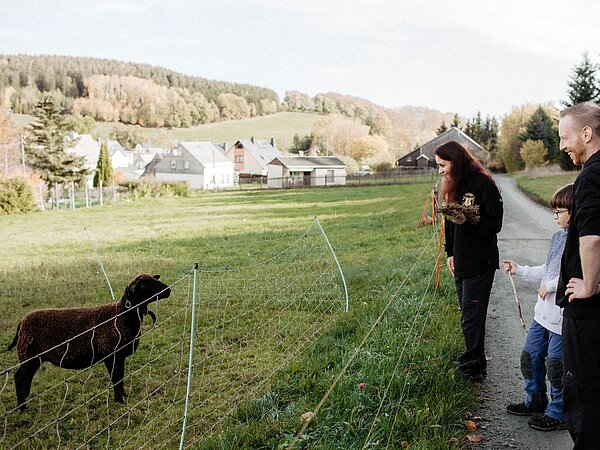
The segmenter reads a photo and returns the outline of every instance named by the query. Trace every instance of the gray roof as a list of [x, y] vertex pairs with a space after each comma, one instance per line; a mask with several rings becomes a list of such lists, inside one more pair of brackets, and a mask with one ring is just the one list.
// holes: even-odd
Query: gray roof
[[289, 169], [292, 168], [311, 168], [328, 167], [335, 168], [333, 167], [343, 168], [347, 166], [337, 157], [327, 156], [314, 157], [306, 156], [291, 156], [289, 157], [278, 157], [268, 163], [270, 164], [283, 165]]
[[261, 166], [263, 169], [274, 159], [283, 155], [278, 149], [273, 146], [269, 140], [265, 140], [255, 139], [254, 141], [247, 139], [242, 139], [234, 144], [234, 148], [239, 143], [246, 149]]
[[435, 160], [435, 149], [439, 146], [450, 141], [456, 141], [460, 143], [476, 158], [484, 163], [486, 163], [489, 159], [489, 152], [483, 148], [474, 140], [462, 131], [455, 127], [452, 127], [441, 134], [399, 159], [396, 164], [401, 165], [409, 159], [412, 158], [418, 158], [422, 155], [432, 162]]
[[233, 165], [233, 164], [229, 159], [224, 156], [221, 149], [210, 142], [206, 141], [196, 142], [197, 141], [189, 142], [181, 142], [177, 145], [182, 147], [186, 150], [206, 168], [218, 163], [227, 163]]

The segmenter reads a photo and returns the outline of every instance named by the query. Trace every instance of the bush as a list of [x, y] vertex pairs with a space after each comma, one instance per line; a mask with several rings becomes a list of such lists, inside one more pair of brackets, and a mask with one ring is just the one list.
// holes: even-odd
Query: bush
[[539, 140], [528, 140], [523, 143], [520, 152], [521, 157], [525, 163], [526, 168], [529, 169], [547, 164], [546, 159], [548, 152], [544, 145], [543, 141]]
[[191, 193], [191, 189], [189, 183], [185, 182], [161, 182], [149, 180], [132, 180], [120, 183], [120, 185], [130, 190], [134, 198], [172, 197], [189, 197]]
[[15, 179], [0, 180], [0, 215], [4, 215], [28, 212], [33, 210], [35, 206], [34, 204], [32, 191], [28, 183], [22, 178], [13, 178]]

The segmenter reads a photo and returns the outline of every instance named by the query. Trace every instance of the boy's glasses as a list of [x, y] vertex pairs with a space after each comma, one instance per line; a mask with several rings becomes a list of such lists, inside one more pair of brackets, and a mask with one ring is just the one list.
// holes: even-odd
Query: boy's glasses
[[568, 211], [568, 209], [553, 209], [552, 211], [554, 215], [554, 216], [558, 218], [559, 215]]

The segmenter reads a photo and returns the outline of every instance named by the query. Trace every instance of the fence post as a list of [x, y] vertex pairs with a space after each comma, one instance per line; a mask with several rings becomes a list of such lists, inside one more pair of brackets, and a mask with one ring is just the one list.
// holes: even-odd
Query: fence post
[[102, 179], [99, 179], [99, 202], [100, 206], [103, 206], [103, 183]]
[[85, 186], [85, 202], [86, 208], [89, 208], [90, 206], [89, 200], [89, 196], [87, 180], [86, 179]]
[[45, 209], [43, 193], [43, 188], [41, 182], [38, 185], [39, 189], [40, 201], [40, 208], [43, 212]]
[[184, 416], [179, 449], [182, 450], [183, 448], [186, 430], [189, 404], [189, 399], [191, 390], [191, 386], [193, 367], [193, 355], [195, 331], [195, 311], [197, 299], [197, 287], [198, 263], [194, 264], [192, 309], [191, 327], [190, 346], [189, 355], [188, 374], [186, 395], [185, 404]]
[[71, 193], [70, 198], [71, 196], [71, 209], [75, 210], [75, 192], [74, 181], [71, 181], [70, 189]]
[[343, 272], [336, 255], [330, 243], [328, 238], [321, 225], [317, 217], [315, 215], [314, 220], [323, 236], [327, 244], [336, 263], [341, 276], [344, 287], [345, 295], [345, 312], [348, 312], [349, 301], [347, 285], [345, 279]]

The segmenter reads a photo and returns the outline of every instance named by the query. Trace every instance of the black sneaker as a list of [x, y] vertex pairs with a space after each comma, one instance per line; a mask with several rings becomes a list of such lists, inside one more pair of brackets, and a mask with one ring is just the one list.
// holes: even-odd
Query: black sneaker
[[566, 422], [557, 420], [548, 416], [544, 414], [544, 415], [534, 417], [528, 421], [529, 426], [534, 429], [543, 431], [566, 430], [567, 428]]
[[521, 416], [531, 416], [539, 414], [543, 414], [544, 410], [540, 411], [533, 408], [526, 406], [523, 402], [518, 404], [511, 404], [506, 407], [507, 412], [514, 415]]

